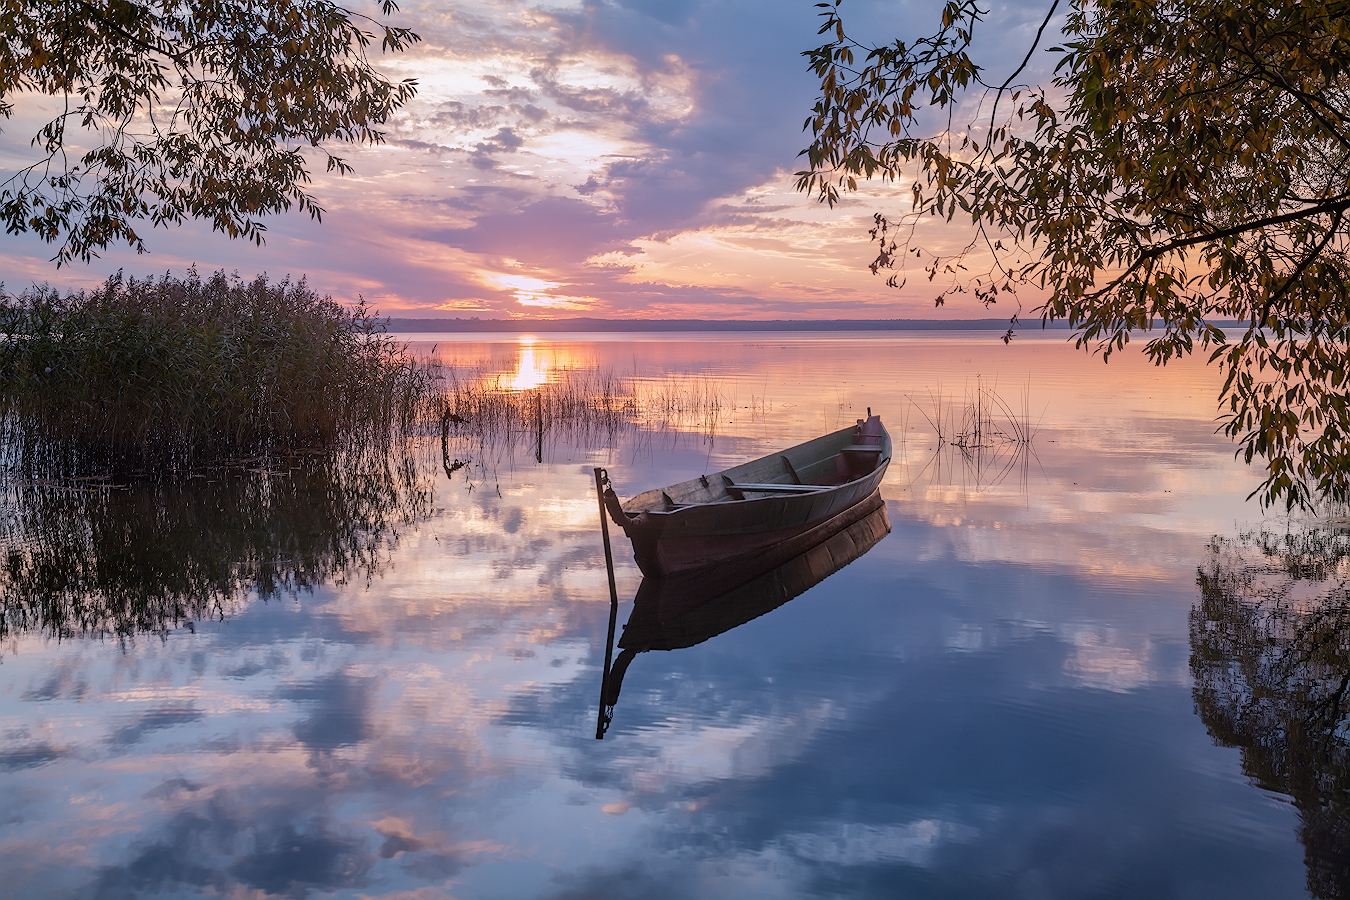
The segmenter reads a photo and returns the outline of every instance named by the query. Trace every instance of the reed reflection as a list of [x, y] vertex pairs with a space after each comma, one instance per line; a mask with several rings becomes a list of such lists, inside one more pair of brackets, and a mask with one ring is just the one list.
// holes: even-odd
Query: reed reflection
[[1190, 614], [1191, 659], [1196, 709], [1216, 744], [1240, 749], [1244, 773], [1260, 788], [1290, 796], [1299, 814], [1298, 836], [1304, 847], [1308, 892], [1318, 898], [1350, 898], [1350, 586], [1350, 528], [1341, 523], [1299, 527], [1282, 534], [1259, 532], [1232, 539], [1217, 538], [1211, 543], [1209, 564], [1198, 572], [1200, 600]]
[[351, 456], [324, 454], [224, 468], [186, 480], [115, 485], [106, 480], [36, 481], [12, 480], [0, 486], [4, 517], [0, 530], [0, 638], [30, 633], [61, 637], [162, 633], [205, 617], [223, 618], [253, 593], [264, 599], [304, 590], [329, 581], [376, 575], [399, 527], [423, 515], [432, 495], [412, 458], [395, 462], [382, 453]]
[[891, 529], [884, 502], [878, 492], [812, 533], [817, 542], [803, 552], [800, 543], [794, 541], [754, 559], [673, 578], [644, 578], [635, 597], [634, 607], [618, 641], [619, 654], [603, 674], [601, 688], [601, 713], [596, 736], [601, 740], [611, 724], [625, 674], [637, 655], [654, 650], [674, 650], [695, 646], [776, 609], [810, 589], [872, 549]]

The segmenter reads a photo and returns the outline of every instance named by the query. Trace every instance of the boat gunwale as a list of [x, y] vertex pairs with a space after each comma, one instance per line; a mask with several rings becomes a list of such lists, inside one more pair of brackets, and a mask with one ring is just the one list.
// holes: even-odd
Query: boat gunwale
[[[713, 473], [640, 493], [619, 505], [629, 522], [635, 524], [639, 518], [677, 516], [690, 510], [715, 508], [721, 506], [744, 509], [749, 505], [778, 503], [786, 499], [817, 498], [856, 487], [887, 467], [892, 458], [892, 444], [889, 433], [883, 423], [880, 444], [881, 454], [871, 471], [847, 482], [831, 485], [818, 485], [822, 490], [808, 493], [788, 491], [738, 499], [731, 496], [705, 501], [676, 504], [670, 509], [653, 508], [633, 509], [629, 508], [641, 497], [655, 502], [664, 494], [687, 485], [708, 484], [738, 469], [746, 469], [777, 457], [785, 457], [790, 453], [820, 442], [827, 447], [832, 443], [849, 438], [832, 453], [820, 456], [819, 460], [833, 458], [852, 445], [852, 437], [858, 427], [856, 423], [779, 451], [773, 451], [762, 456]], [[784, 482], [784, 487], [798, 487], [794, 483]], [[626, 527], [626, 523], [615, 521], [622, 527]]]

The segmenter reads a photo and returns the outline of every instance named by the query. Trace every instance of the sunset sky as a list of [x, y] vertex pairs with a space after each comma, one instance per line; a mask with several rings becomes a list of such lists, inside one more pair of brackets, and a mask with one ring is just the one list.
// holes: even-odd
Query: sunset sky
[[[809, 0], [589, 0], [552, 3], [480, 2], [406, 2], [394, 22], [418, 30], [424, 42], [403, 55], [376, 60], [391, 77], [418, 79], [419, 97], [388, 126], [385, 147], [336, 150], [354, 164], [357, 174], [341, 177], [315, 172], [314, 190], [327, 212], [321, 225], [295, 213], [270, 219], [266, 247], [231, 241], [200, 224], [149, 232], [147, 256], [114, 249], [92, 264], [58, 269], [49, 260], [56, 248], [27, 237], [6, 236], [0, 244], [0, 274], [8, 291], [42, 280], [61, 287], [85, 287], [121, 268], [129, 274], [181, 273], [187, 266], [308, 277], [312, 285], [345, 301], [362, 295], [385, 313], [417, 316], [671, 318], [972, 318], [1013, 312], [958, 303], [933, 310], [934, 288], [920, 275], [898, 292], [867, 271], [872, 212], [907, 210], [903, 187], [875, 187], [831, 210], [794, 191], [792, 173], [809, 138], [801, 129], [816, 92], [800, 52], [819, 44], [817, 11]], [[939, 3], [846, 0], [845, 21], [857, 38], [877, 43], [931, 33], [941, 12]], [[993, 8], [975, 54], [997, 82], [1015, 70], [1046, 10], [1036, 4]], [[13, 172], [33, 132], [34, 108], [22, 105], [0, 134], [0, 166]], [[1041, 53], [1040, 79], [1054, 61]]]

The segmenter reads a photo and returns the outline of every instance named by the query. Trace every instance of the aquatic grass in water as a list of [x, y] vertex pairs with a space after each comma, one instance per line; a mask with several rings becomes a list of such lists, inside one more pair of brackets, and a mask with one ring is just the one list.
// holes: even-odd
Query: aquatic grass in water
[[630, 380], [608, 371], [566, 368], [555, 371], [553, 380], [538, 387], [522, 391], [511, 388], [503, 375], [488, 373], [480, 369], [451, 368], [442, 373], [432, 414], [445, 425], [459, 425], [479, 433], [537, 431], [541, 423], [545, 429], [560, 427], [576, 430], [608, 430], [632, 421], [640, 411]]
[[349, 310], [300, 282], [271, 282], [263, 275], [249, 282], [217, 272], [204, 281], [191, 269], [185, 278], [125, 279], [118, 273], [97, 290], [62, 295], [49, 287], [35, 287], [16, 296], [0, 294], [0, 409], [10, 464], [68, 472], [134, 468], [186, 471], [203, 458], [352, 443], [386, 442], [394, 433], [411, 428], [431, 391], [435, 369], [414, 359], [403, 344], [383, 333], [383, 323], [362, 305]]
[[[669, 375], [653, 379], [596, 369], [564, 368], [555, 370], [550, 381], [533, 389], [514, 390], [506, 374], [461, 365], [444, 371], [441, 391], [428, 403], [426, 417], [439, 422], [445, 470], [451, 477], [460, 472], [471, 484], [475, 467], [484, 478], [522, 449], [531, 450], [537, 462], [543, 460], [545, 447], [560, 441], [579, 448], [613, 445], [620, 435], [633, 439], [635, 448], [693, 433], [712, 440], [736, 409], [745, 409], [753, 420], [771, 414], [767, 397], [751, 393], [748, 404], [738, 407], [721, 384], [705, 375]], [[960, 473], [962, 481], [978, 489], [998, 486], [1016, 471], [1025, 489], [1035, 455], [1034, 442], [1039, 425], [1031, 416], [1029, 384], [1023, 387], [1019, 403], [1006, 400], [995, 387], [978, 378], [974, 390], [967, 390], [962, 402], [937, 391], [928, 410], [908, 397], [892, 426], [903, 451], [913, 410], [917, 410], [936, 436], [936, 452], [916, 478], [929, 472], [944, 483]]]
[[950, 445], [966, 451], [1011, 444], [1030, 446], [1040, 425], [1031, 421], [1029, 384], [1023, 387], [1020, 410], [1015, 410], [994, 387], [987, 386], [982, 379], [977, 377], [975, 391], [966, 390], [963, 402], [958, 405], [939, 390], [930, 395], [932, 414], [911, 401], [933, 430], [940, 445]]
[[[561, 370], [548, 384], [525, 392], [509, 390], [501, 376], [418, 361], [376, 330], [361, 309], [349, 314], [300, 285], [231, 282], [218, 273], [210, 282], [170, 282], [110, 282], [101, 294], [66, 297], [35, 290], [4, 308], [7, 316], [5, 419], [9, 473], [0, 480], [0, 640], [31, 632], [57, 637], [110, 636], [122, 641], [232, 615], [247, 598], [295, 594], [325, 583], [376, 574], [400, 530], [424, 515], [431, 501], [426, 437], [439, 431], [448, 475], [471, 466], [449, 453], [449, 436], [476, 441], [472, 454], [486, 470], [523, 445], [542, 458], [544, 436], [584, 447], [607, 442], [635, 428], [714, 424], [724, 403], [712, 382], [697, 379], [687, 392], [598, 370]], [[156, 478], [73, 474], [83, 468], [104, 472], [108, 462], [159, 467]], [[309, 350], [320, 357], [314, 371], [297, 373], [299, 355]], [[214, 313], [185, 308], [205, 294], [222, 305]], [[265, 345], [284, 357], [257, 364], [258, 350]], [[321, 365], [340, 383], [326, 389], [317, 380]], [[231, 403], [219, 382], [232, 383], [241, 396]], [[323, 341], [284, 332], [318, 329]], [[213, 405], [209, 417], [192, 404]]]
[[704, 431], [715, 430], [730, 403], [721, 386], [706, 376], [675, 376], [650, 380], [599, 369], [563, 368], [555, 370], [550, 381], [536, 388], [516, 391], [505, 382], [505, 376], [476, 369], [450, 368], [440, 375], [442, 379], [436, 415], [478, 431], [535, 429], [541, 416], [547, 429], [555, 427], [581, 431], [633, 427], [655, 430], [680, 429], [695, 426]]
[[649, 380], [599, 369], [563, 368], [553, 371], [550, 381], [535, 388], [514, 390], [504, 376], [477, 368], [451, 367], [440, 373], [440, 390], [423, 405], [423, 418], [439, 425], [446, 470], [460, 471], [467, 463], [451, 450], [451, 443], [470, 439], [476, 445], [471, 452], [483, 463], [497, 464], [524, 446], [532, 450], [536, 461], [542, 461], [545, 445], [565, 442], [573, 446], [590, 447], [612, 444], [620, 435], [650, 436], [694, 430], [706, 438], [714, 436], [730, 403], [718, 383], [702, 375]]
[[[274, 449], [265, 455], [198, 464], [172, 478], [22, 477], [14, 473], [0, 480], [0, 640], [29, 632], [57, 637], [106, 636], [127, 642], [140, 634], [161, 634], [207, 619], [231, 617], [249, 597], [269, 598], [307, 591], [316, 585], [376, 575], [400, 531], [423, 518], [432, 501], [428, 451], [436, 444], [411, 434], [401, 443], [289, 452]], [[726, 404], [713, 383], [698, 379], [688, 391], [637, 385], [634, 380], [599, 370], [564, 370], [542, 388], [512, 392], [498, 376], [463, 370], [443, 371], [419, 363], [417, 372], [438, 375], [438, 387], [421, 395], [405, 414], [423, 435], [440, 428], [447, 475], [493, 467], [521, 447], [541, 456], [544, 437], [589, 447], [643, 427], [665, 428], [684, 421], [702, 426]], [[449, 454], [450, 434], [457, 443], [470, 439], [476, 464]], [[643, 416], [643, 397], [658, 398]]]
[[978, 376], [973, 392], [968, 385], [961, 402], [949, 397], [940, 389], [930, 393], [927, 408], [907, 397], [908, 405], [902, 419], [899, 444], [905, 448], [910, 408], [917, 410], [928, 425], [935, 439], [933, 453], [914, 480], [931, 471], [931, 480], [941, 483], [959, 483], [977, 491], [1000, 486], [1014, 472], [1018, 473], [1022, 491], [1027, 491], [1031, 462], [1037, 459], [1033, 442], [1041, 424], [1031, 418], [1030, 383], [1023, 386], [1018, 409]]

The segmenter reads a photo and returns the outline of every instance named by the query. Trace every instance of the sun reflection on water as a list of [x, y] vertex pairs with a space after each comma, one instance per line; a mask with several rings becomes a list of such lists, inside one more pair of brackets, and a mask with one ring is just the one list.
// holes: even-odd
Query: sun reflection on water
[[521, 348], [516, 372], [507, 382], [510, 390], [521, 391], [537, 388], [548, 382], [551, 368], [550, 361], [543, 354], [536, 351], [535, 346], [536, 339], [532, 336], [522, 336], [520, 340]]

